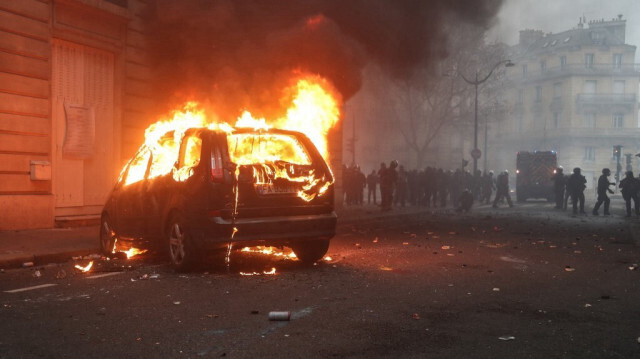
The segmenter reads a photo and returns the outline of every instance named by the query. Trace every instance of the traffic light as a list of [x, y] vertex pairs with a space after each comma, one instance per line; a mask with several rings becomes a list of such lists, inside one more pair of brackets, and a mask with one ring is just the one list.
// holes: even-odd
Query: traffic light
[[617, 159], [619, 160], [621, 158], [622, 148], [624, 146], [618, 145], [614, 145], [613, 148], [613, 156]]

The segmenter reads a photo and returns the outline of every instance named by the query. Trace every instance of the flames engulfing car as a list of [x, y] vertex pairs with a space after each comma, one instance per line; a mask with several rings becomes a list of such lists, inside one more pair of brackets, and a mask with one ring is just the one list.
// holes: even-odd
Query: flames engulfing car
[[[110, 253], [114, 250], [116, 240], [143, 241], [168, 254], [173, 266], [180, 270], [188, 268], [200, 260], [205, 253], [225, 249], [231, 241], [246, 246], [263, 245], [291, 247], [301, 262], [313, 262], [322, 258], [328, 249], [330, 239], [335, 235], [337, 217], [334, 211], [333, 176], [330, 169], [311, 141], [304, 135], [296, 131], [242, 129], [226, 130], [203, 128], [190, 128], [176, 141], [171, 132], [159, 139], [157, 146], [143, 145], [124, 169], [102, 212], [100, 243], [103, 252]], [[167, 170], [167, 156], [174, 165]]]

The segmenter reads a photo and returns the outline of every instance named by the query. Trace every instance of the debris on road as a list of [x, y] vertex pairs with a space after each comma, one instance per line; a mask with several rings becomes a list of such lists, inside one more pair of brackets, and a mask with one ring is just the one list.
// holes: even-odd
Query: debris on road
[[270, 311], [268, 315], [268, 319], [271, 321], [289, 321], [292, 314], [288, 311]]
[[38, 278], [40, 278], [42, 275], [40, 271], [41, 270], [35, 270], [33, 273], [33, 277]]
[[22, 265], [22, 267], [27, 268], [25, 267], [30, 267], [34, 266], [34, 263], [32, 262], [24, 262]]
[[451, 247], [447, 245], [444, 245], [440, 248], [444, 250], [449, 250]]
[[412, 317], [413, 317], [414, 320], [419, 320], [420, 318], [419, 314], [418, 313], [414, 313]]
[[575, 268], [573, 268], [570, 266], [565, 266], [565, 271], [567, 272], [571, 272], [575, 271]]
[[378, 243], [378, 237], [375, 237], [373, 241], [373, 243]]
[[500, 288], [496, 287], [494, 287], [493, 290], [495, 292], [499, 292], [500, 290]]
[[67, 274], [65, 270], [63, 269], [61, 269], [57, 272], [56, 277], [58, 279], [62, 279], [66, 278]]
[[500, 336], [499, 339], [505, 341], [515, 340], [515, 337], [513, 336]]

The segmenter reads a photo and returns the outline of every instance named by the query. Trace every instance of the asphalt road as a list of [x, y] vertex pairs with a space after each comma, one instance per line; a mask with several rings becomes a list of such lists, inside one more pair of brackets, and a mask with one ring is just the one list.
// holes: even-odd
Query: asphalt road
[[[259, 254], [234, 252], [229, 269], [219, 262], [187, 274], [175, 273], [159, 259], [143, 255], [129, 260], [94, 259], [94, 267], [87, 273], [81, 273], [72, 266], [88, 264], [90, 258], [44, 267], [10, 270], [0, 274], [0, 358], [16, 358], [352, 358], [640, 358], [640, 262], [640, 254], [633, 235], [640, 219], [625, 219], [616, 211], [613, 217], [572, 217], [541, 202], [494, 210], [484, 207], [462, 216], [441, 212], [430, 215], [421, 223], [379, 222], [341, 228], [329, 251], [330, 259], [309, 267], [298, 261]], [[270, 311], [289, 311], [292, 317], [285, 321], [269, 321]]]

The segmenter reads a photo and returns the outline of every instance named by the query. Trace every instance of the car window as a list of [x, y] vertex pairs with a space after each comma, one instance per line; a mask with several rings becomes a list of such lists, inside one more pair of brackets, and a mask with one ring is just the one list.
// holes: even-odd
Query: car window
[[130, 162], [127, 171], [126, 176], [124, 179], [124, 186], [134, 183], [138, 182], [144, 179], [148, 169], [150, 156], [151, 154], [148, 148], [146, 146], [141, 148]]
[[312, 164], [311, 158], [308, 152], [302, 143], [293, 135], [288, 134], [260, 133], [235, 133], [228, 136], [228, 145], [230, 157], [234, 163], [241, 165], [254, 164], [281, 161], [293, 164], [302, 165], [308, 165]]
[[174, 174], [174, 178], [178, 181], [183, 181], [192, 176], [194, 172], [193, 169], [200, 163], [201, 155], [202, 139], [197, 136], [187, 136], [183, 141], [183, 152], [179, 160], [179, 165]]
[[151, 164], [149, 178], [153, 178], [170, 173], [178, 158], [178, 145], [175, 141], [172, 136], [165, 136], [159, 140], [157, 145], [154, 149]]

